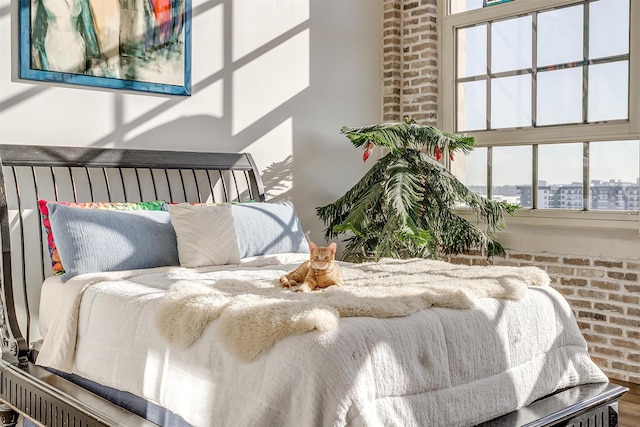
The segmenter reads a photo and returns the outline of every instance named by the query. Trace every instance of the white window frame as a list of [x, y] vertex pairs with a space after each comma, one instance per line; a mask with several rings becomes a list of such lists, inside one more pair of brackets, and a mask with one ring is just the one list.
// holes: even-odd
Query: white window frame
[[[464, 133], [474, 137], [478, 147], [545, 144], [554, 143], [631, 140], [640, 140], [640, 1], [630, 0], [630, 20], [629, 107], [629, 120], [609, 123], [596, 123], [529, 128], [470, 131]], [[438, 4], [439, 72], [439, 81], [438, 126], [444, 130], [455, 131], [456, 113], [456, 29], [489, 21], [509, 18], [538, 11], [560, 7], [581, 4], [584, 0], [517, 0], [488, 7], [452, 14], [448, 14], [449, 0], [439, 0]], [[636, 212], [569, 211], [559, 210], [521, 208], [516, 213], [516, 223], [544, 225], [563, 225], [631, 229], [640, 233], [640, 215]]]

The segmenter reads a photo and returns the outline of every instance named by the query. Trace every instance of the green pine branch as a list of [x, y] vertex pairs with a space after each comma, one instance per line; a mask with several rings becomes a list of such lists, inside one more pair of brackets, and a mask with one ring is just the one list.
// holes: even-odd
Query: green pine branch
[[391, 153], [398, 154], [408, 149], [423, 151], [433, 156], [437, 148], [441, 153], [452, 152], [459, 150], [466, 154], [473, 150], [475, 142], [473, 137], [455, 135], [438, 129], [429, 125], [421, 125], [411, 119], [406, 119], [402, 122], [380, 124], [354, 128], [342, 127], [341, 132], [349, 138], [355, 147], [360, 147], [371, 142], [375, 145], [388, 149]]
[[[326, 225], [325, 238], [330, 239], [346, 234], [345, 260], [356, 262], [384, 257], [402, 258], [417, 257], [437, 257], [443, 254], [457, 254], [473, 249], [481, 251], [489, 257], [504, 254], [504, 249], [495, 239], [495, 234], [505, 227], [504, 215], [513, 213], [516, 207], [507, 203], [489, 200], [472, 192], [434, 158], [446, 154], [469, 153], [475, 145], [474, 138], [451, 134], [427, 125], [421, 125], [410, 119], [400, 123], [391, 123], [353, 128], [344, 127], [340, 130], [357, 147], [370, 148], [371, 144], [385, 148], [390, 152], [376, 162], [363, 178], [335, 202], [317, 209], [317, 214]], [[477, 214], [477, 225], [457, 215], [454, 209], [464, 203]]]

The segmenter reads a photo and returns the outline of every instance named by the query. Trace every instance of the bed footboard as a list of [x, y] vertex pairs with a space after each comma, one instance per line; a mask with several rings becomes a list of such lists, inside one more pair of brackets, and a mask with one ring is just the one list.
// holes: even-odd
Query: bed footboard
[[[28, 418], [46, 426], [63, 427], [99, 427], [104, 426], [151, 427], [156, 425], [97, 396], [72, 383], [30, 363], [21, 367], [2, 361], [0, 365], [0, 400], [7, 403], [6, 409], [15, 409]], [[521, 409], [479, 425], [481, 427], [514, 427], [518, 426], [535, 427], [551, 426], [574, 427], [592, 426], [597, 427], [618, 427], [618, 400], [628, 389], [620, 385], [610, 384], [590, 384], [573, 387], [537, 401]], [[18, 416], [6, 410], [0, 405], [0, 415], [4, 426], [12, 426]]]
[[602, 383], [600, 384], [586, 384], [567, 389], [532, 403], [526, 407], [485, 423], [479, 425], [479, 427], [513, 427], [517, 426], [536, 427], [548, 426], [579, 427], [589, 426], [596, 427], [613, 427], [618, 426], [618, 400], [629, 389], [612, 383]]
[[[43, 425], [55, 427], [99, 427], [103, 426], [152, 427], [157, 425], [113, 404], [54, 374], [29, 362], [19, 366], [0, 360], [0, 400], [5, 402], [5, 408], [13, 410], [34, 421]], [[0, 407], [0, 414], [4, 426], [10, 426], [17, 421], [17, 413], [4, 410]]]

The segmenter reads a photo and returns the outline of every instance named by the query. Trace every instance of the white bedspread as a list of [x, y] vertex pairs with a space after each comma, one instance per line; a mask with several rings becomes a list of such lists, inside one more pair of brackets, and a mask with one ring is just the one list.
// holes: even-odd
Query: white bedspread
[[[423, 309], [409, 316], [386, 319], [358, 317], [340, 319], [339, 328], [324, 332], [314, 331], [285, 338], [256, 360], [242, 363], [216, 342], [218, 322], [213, 320], [204, 330], [202, 336], [184, 351], [169, 347], [157, 332], [156, 319], [163, 297], [173, 283], [196, 276], [207, 282], [237, 278], [276, 279], [296, 266], [300, 259], [276, 257], [251, 261], [240, 266], [195, 270], [165, 268], [78, 277], [67, 282], [66, 304], [60, 307], [44, 341], [37, 363], [76, 373], [93, 381], [141, 396], [178, 414], [194, 426], [423, 426], [427, 425], [454, 426], [472, 425], [508, 412], [561, 388], [589, 382], [604, 382], [608, 380], [589, 358], [585, 342], [563, 297], [549, 287], [531, 287], [520, 302], [485, 298], [477, 300], [474, 308], [466, 310], [442, 308]], [[60, 345], [76, 351], [60, 352]], [[77, 309], [77, 325], [72, 323]]]

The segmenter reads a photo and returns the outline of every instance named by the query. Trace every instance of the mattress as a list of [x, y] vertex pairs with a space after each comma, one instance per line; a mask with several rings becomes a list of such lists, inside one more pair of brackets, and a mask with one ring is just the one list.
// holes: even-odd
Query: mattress
[[39, 327], [40, 333], [43, 338], [46, 337], [48, 331], [51, 324], [55, 319], [58, 308], [62, 305], [64, 298], [64, 288], [65, 284], [61, 281], [60, 276], [50, 276], [43, 282], [40, 295], [41, 297], [41, 303], [39, 307]]
[[[196, 277], [208, 284], [227, 279], [272, 280], [296, 267], [299, 260], [270, 258], [232, 266], [203, 269], [164, 268], [88, 278], [81, 291], [71, 372], [100, 384], [131, 393], [174, 412], [193, 426], [232, 426], [374, 426], [473, 425], [502, 415], [558, 390], [583, 383], [606, 382], [606, 378], [590, 359], [584, 341], [565, 299], [550, 287], [531, 287], [520, 301], [481, 298], [469, 309], [434, 308], [395, 318], [353, 317], [340, 319], [338, 329], [297, 334], [278, 340], [267, 352], [252, 361], [240, 360], [219, 343], [219, 321], [211, 322], [194, 343], [184, 349], [169, 346], [157, 327], [158, 312], [169, 288], [179, 281]], [[47, 335], [60, 319], [60, 310], [43, 320]], [[41, 306], [57, 302], [44, 298], [56, 285], [48, 282]], [[75, 286], [70, 280], [65, 287]]]

